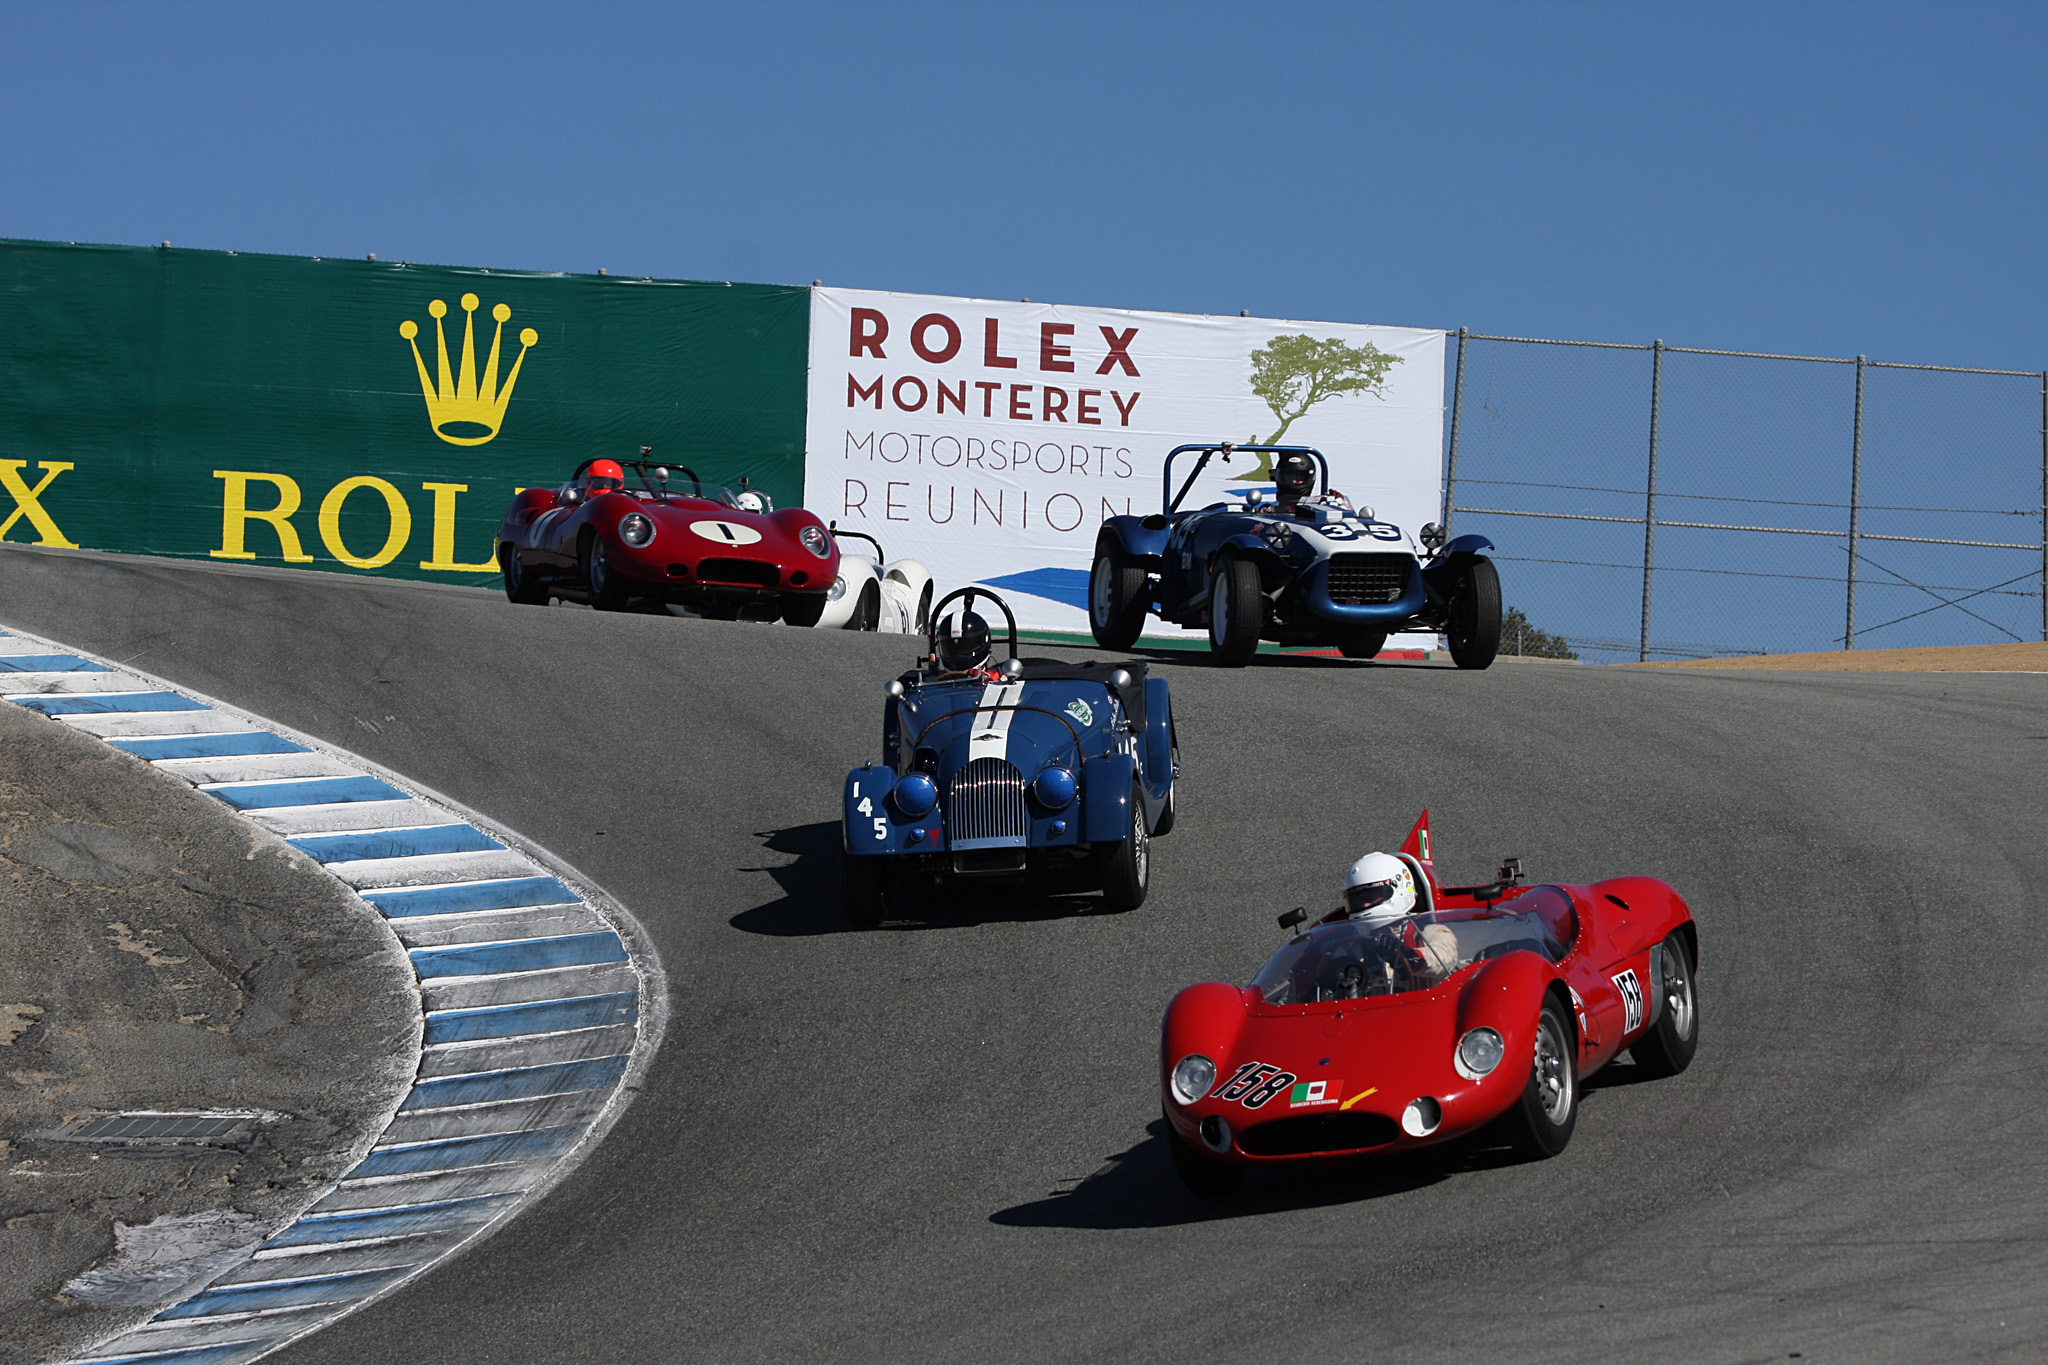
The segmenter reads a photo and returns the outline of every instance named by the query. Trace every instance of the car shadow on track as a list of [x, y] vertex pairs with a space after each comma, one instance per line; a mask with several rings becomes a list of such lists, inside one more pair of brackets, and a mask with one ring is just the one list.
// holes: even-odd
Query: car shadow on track
[[[1273, 654], [1259, 653], [1245, 666], [1260, 669], [1413, 670], [1444, 671], [1445, 664], [1423, 661], [1346, 659], [1341, 657], [1306, 654]], [[1147, 660], [1155, 667], [1166, 665], [1212, 670], [1217, 667], [1206, 652], [1169, 649], [1148, 649], [1141, 647], [1129, 651], [1130, 655]]]
[[1098, 1230], [1150, 1228], [1221, 1220], [1368, 1201], [1433, 1185], [1458, 1174], [1520, 1164], [1522, 1159], [1506, 1148], [1476, 1136], [1406, 1155], [1311, 1162], [1251, 1172], [1235, 1195], [1218, 1199], [1202, 1199], [1188, 1192], [1174, 1172], [1167, 1149], [1165, 1120], [1159, 1118], [1148, 1125], [1146, 1139], [1109, 1159], [1109, 1164], [1068, 1191], [996, 1212], [989, 1221], [1003, 1226], [1072, 1228]]
[[976, 888], [970, 893], [915, 890], [891, 892], [886, 919], [877, 930], [856, 930], [845, 918], [840, 881], [841, 827], [836, 820], [756, 833], [765, 850], [791, 857], [785, 864], [739, 869], [771, 876], [780, 894], [773, 899], [734, 915], [728, 923], [741, 931], [775, 937], [799, 937], [843, 933], [959, 929], [994, 923], [1025, 923], [1120, 913], [1106, 909], [1099, 895], [1052, 894], [1000, 887]]

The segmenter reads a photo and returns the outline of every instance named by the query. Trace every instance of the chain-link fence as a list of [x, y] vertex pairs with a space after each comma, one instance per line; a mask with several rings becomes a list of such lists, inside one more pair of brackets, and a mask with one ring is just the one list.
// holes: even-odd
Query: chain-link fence
[[[1494, 539], [1506, 603], [1522, 612], [1523, 637], [1553, 633], [1586, 659], [1691, 657], [2048, 639], [2048, 374], [1680, 348], [1485, 336], [1459, 331], [1447, 384], [1444, 523]], [[1518, 652], [1517, 631], [1508, 631], [1504, 651]]]

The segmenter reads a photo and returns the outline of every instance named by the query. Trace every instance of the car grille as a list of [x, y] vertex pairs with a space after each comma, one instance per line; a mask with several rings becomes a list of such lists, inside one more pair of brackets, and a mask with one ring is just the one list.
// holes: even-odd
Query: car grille
[[725, 558], [707, 558], [698, 565], [698, 577], [700, 581], [718, 583], [744, 584], [768, 587], [776, 586], [779, 580], [779, 569], [774, 565], [756, 561]]
[[992, 756], [973, 760], [955, 774], [949, 791], [948, 830], [951, 841], [1005, 838], [1022, 839], [1028, 831], [1023, 779], [1018, 769], [1006, 760]]
[[1256, 1156], [1289, 1156], [1360, 1149], [1387, 1144], [1399, 1136], [1399, 1128], [1393, 1119], [1374, 1113], [1329, 1113], [1274, 1120], [1245, 1129], [1236, 1144], [1246, 1154]]
[[1330, 557], [1327, 589], [1333, 603], [1352, 606], [1383, 605], [1397, 601], [1406, 589], [1411, 558], [1396, 554], [1338, 554]]

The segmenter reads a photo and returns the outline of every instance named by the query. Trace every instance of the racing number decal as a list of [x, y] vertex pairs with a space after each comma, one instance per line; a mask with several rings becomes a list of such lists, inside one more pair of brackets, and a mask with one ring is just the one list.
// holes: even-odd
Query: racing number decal
[[1633, 1033], [1642, 1025], [1644, 1013], [1644, 998], [1640, 981], [1631, 968], [1612, 978], [1614, 984], [1621, 995], [1625, 1008], [1624, 1034]]
[[874, 837], [878, 840], [886, 840], [888, 831], [887, 818], [875, 815], [871, 799], [863, 796], [855, 807], [863, 816], [870, 817], [874, 830]]
[[1214, 1096], [1228, 1101], [1239, 1100], [1247, 1109], [1257, 1109], [1291, 1088], [1297, 1079], [1295, 1074], [1270, 1065], [1256, 1062], [1247, 1062], [1238, 1067], [1234, 1073], [1210, 1093]]
[[1316, 534], [1333, 541], [1347, 541], [1359, 539], [1365, 536], [1380, 540], [1397, 541], [1402, 537], [1398, 526], [1382, 523], [1363, 525], [1353, 522], [1334, 522], [1312, 528]]

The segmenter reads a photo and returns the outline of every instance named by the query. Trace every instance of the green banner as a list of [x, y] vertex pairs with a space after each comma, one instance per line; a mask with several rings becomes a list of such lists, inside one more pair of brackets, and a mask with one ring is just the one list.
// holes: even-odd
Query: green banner
[[644, 444], [710, 482], [751, 485], [789, 507], [801, 500], [809, 291], [801, 288], [508, 272], [379, 262], [0, 240], [0, 540], [495, 585], [494, 535], [516, 488], [559, 483], [585, 458], [630, 458]]

